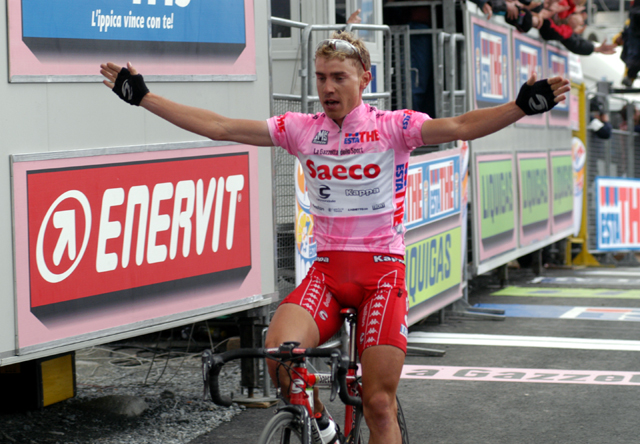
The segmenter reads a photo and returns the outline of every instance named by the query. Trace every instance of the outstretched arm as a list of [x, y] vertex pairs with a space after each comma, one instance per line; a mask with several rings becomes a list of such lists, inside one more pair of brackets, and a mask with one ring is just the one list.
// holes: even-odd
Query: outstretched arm
[[[228, 118], [208, 110], [188, 106], [177, 103], [150, 92], [142, 91], [143, 96], [138, 105], [181, 128], [199, 135], [215, 140], [229, 141], [259, 146], [273, 146], [266, 120], [265, 121]], [[101, 74], [106, 78], [102, 82], [113, 91], [118, 76], [123, 68], [113, 63], [101, 64]], [[126, 69], [134, 76], [138, 73], [129, 62]], [[136, 88], [132, 81], [128, 88]]]
[[[569, 81], [560, 77], [551, 78], [540, 82], [536, 82], [536, 76], [532, 75], [521, 91], [516, 100], [499, 106], [471, 111], [456, 117], [429, 120], [424, 122], [421, 129], [423, 142], [427, 146], [459, 140], [471, 140], [491, 134], [502, 129], [529, 114], [534, 114], [547, 111], [566, 98], [564, 94], [570, 90]], [[544, 96], [545, 91], [551, 104], [547, 102]]]

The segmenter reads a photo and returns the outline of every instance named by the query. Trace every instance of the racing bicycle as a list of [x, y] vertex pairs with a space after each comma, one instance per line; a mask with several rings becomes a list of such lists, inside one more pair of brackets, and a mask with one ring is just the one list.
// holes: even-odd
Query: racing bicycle
[[[334, 401], [338, 394], [345, 407], [345, 418], [341, 432], [349, 444], [366, 444], [364, 416], [362, 406], [362, 389], [360, 377], [357, 373], [358, 363], [356, 344], [356, 310], [348, 308], [340, 311], [345, 320], [344, 332], [341, 337], [342, 348], [300, 348], [297, 342], [283, 343], [277, 348], [238, 349], [216, 354], [207, 349], [202, 356], [205, 391], [208, 387], [212, 399], [215, 404], [228, 407], [232, 404], [232, 399], [220, 393], [218, 379], [220, 371], [224, 364], [232, 360], [243, 358], [264, 358], [273, 360], [286, 368], [290, 378], [289, 400], [282, 398], [282, 404], [265, 427], [259, 439], [258, 444], [269, 444], [273, 443], [288, 444], [292, 443], [314, 444], [314, 434], [318, 436], [317, 426], [313, 415], [313, 387], [330, 388], [330, 401]], [[307, 358], [317, 358], [326, 359], [330, 369], [330, 373], [310, 372], [307, 365]], [[399, 400], [397, 400], [397, 416], [403, 444], [409, 444], [406, 423]]]

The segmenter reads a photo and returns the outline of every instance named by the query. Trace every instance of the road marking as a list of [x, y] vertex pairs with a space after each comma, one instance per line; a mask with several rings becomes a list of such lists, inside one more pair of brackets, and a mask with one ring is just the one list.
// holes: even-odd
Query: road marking
[[640, 283], [640, 279], [636, 277], [632, 279], [628, 278], [595, 277], [538, 277], [531, 280], [530, 283], [535, 284], [573, 285], [585, 285], [598, 286], [601, 288], [605, 288], [613, 286], [623, 286], [635, 288]]
[[640, 351], [640, 341], [600, 339], [586, 339], [580, 338], [504, 335], [468, 334], [421, 332], [411, 332], [407, 341], [411, 344], [442, 344], [496, 346], [572, 349], [617, 351]]
[[640, 290], [618, 289], [607, 289], [601, 288], [597, 289], [589, 288], [569, 288], [547, 287], [523, 287], [510, 286], [491, 294], [494, 296], [511, 296], [534, 297], [558, 297], [615, 299], [640, 299]]
[[604, 270], [581, 270], [577, 273], [585, 275], [592, 275], [615, 276], [624, 276], [635, 277], [640, 279], [640, 270], [636, 271], [626, 271]]
[[594, 320], [609, 321], [627, 321], [636, 322], [640, 321], [640, 308], [626, 308], [618, 307], [614, 308], [604, 307], [572, 306], [544, 305], [506, 304], [496, 304], [480, 303], [473, 306], [480, 308], [486, 308], [504, 311], [505, 316], [510, 317], [537, 318], [562, 319]]
[[640, 373], [636, 372], [602, 371], [579, 370], [529, 369], [518, 369], [482, 367], [427, 366], [420, 365], [404, 365], [401, 378], [406, 379], [452, 380], [465, 381], [506, 382], [567, 384], [612, 385], [640, 386]]

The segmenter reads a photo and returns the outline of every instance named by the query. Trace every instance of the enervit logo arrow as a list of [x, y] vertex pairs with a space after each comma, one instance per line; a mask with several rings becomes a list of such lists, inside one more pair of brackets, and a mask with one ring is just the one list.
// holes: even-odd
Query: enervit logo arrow
[[[62, 194], [51, 206], [47, 212], [41, 225], [38, 235], [36, 247], [36, 255], [38, 271], [47, 282], [54, 283], [60, 282], [68, 277], [76, 268], [83, 257], [88, 244], [92, 217], [90, 205], [85, 195], [79, 191], [75, 190], [71, 190]], [[56, 265], [60, 264], [64, 252], [68, 250], [68, 256], [73, 262], [71, 266], [65, 271], [57, 274], [50, 271], [44, 257], [44, 239], [47, 226], [53, 213], [53, 226], [61, 230], [53, 254], [53, 261]], [[81, 247], [79, 254], [76, 255], [76, 237], [75, 210], [67, 210], [55, 211], [62, 202], [67, 199], [74, 199], [80, 203], [84, 213], [85, 225], [85, 231]]]

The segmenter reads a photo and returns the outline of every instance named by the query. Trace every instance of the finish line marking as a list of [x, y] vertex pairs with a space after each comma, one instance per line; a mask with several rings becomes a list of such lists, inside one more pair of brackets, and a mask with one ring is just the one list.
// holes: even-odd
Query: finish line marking
[[411, 332], [408, 338], [408, 344], [438, 344], [443, 345], [447, 344], [464, 345], [499, 346], [545, 348], [596, 350], [619, 351], [640, 351], [640, 341], [624, 340], [592, 339], [531, 336], [503, 335], [469, 334], [445, 333]]
[[624, 289], [620, 290], [598, 288], [600, 289], [586, 288], [568, 288], [546, 287], [522, 287], [510, 286], [493, 293], [492, 296], [506, 296], [541, 297], [560, 297], [583, 298], [620, 299], [640, 299], [640, 291]]
[[404, 365], [401, 379], [451, 380], [465, 381], [504, 382], [539, 383], [567, 384], [608, 385], [640, 386], [640, 373], [611, 371], [560, 370], [546, 369], [518, 369], [474, 367], [423, 366], [419, 365]]

